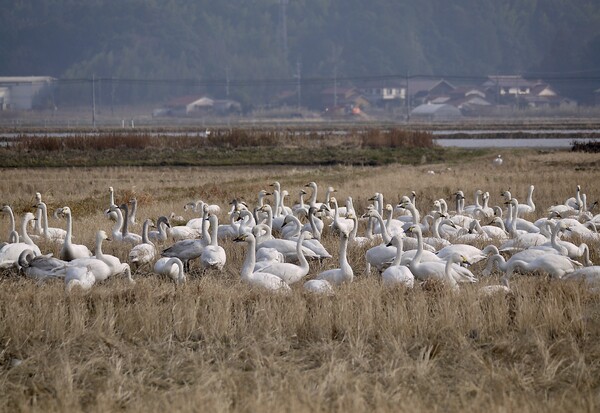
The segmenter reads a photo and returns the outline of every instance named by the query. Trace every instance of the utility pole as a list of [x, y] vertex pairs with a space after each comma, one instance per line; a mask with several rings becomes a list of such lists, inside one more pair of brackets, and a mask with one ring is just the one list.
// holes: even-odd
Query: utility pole
[[407, 125], [410, 121], [410, 106], [409, 102], [410, 98], [409, 91], [409, 75], [407, 71], [405, 79], [406, 81], [405, 101], [406, 113], [406, 119]]
[[288, 63], [287, 62], [288, 52], [287, 29], [287, 5], [290, 0], [280, 0], [280, 23], [281, 33], [282, 51], [284, 64]]
[[92, 79], [92, 122], [94, 129], [96, 126], [96, 119], [95, 96], [95, 74], [93, 74]]
[[334, 92], [333, 90], [334, 98], [333, 107], [336, 108], [337, 106], [337, 65], [338, 64], [334, 63]]
[[225, 69], [226, 81], [226, 97], [229, 98], [230, 89], [229, 86], [230, 79], [229, 76], [229, 69], [228, 65]]
[[295, 77], [297, 78], [297, 95], [298, 101], [297, 106], [299, 110], [301, 106], [301, 63], [299, 59], [297, 60], [296, 69], [296, 73]]

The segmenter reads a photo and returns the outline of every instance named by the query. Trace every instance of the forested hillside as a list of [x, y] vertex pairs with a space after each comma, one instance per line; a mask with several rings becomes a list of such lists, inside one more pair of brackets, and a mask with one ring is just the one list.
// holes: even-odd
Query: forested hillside
[[94, 0], [79, 1], [67, 0], [5, 1], [0, 10], [0, 75], [48, 75], [64, 78], [97, 77], [151, 79], [290, 79], [300, 70], [302, 78], [367, 76], [411, 73], [468, 76], [496, 73], [563, 73], [600, 76], [600, 7], [597, 0], [420, 0], [373, 0], [368, 2], [355, 0], [288, 0], [284, 8], [282, 0], [122, 0], [118, 1]]

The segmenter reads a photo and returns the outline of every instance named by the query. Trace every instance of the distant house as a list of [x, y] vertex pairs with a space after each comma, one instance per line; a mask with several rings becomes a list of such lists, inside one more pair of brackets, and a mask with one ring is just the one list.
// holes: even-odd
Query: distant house
[[8, 106], [10, 101], [10, 89], [7, 87], [0, 87], [0, 111], [8, 110]]
[[524, 79], [521, 75], [494, 75], [492, 76], [488, 76], [488, 80], [485, 81], [482, 86], [487, 92], [493, 95], [504, 96], [513, 96], [528, 95], [531, 93], [531, 89], [537, 84], [535, 82]]
[[437, 104], [430, 103], [419, 105], [410, 112], [411, 119], [427, 121], [452, 121], [460, 119], [462, 116], [461, 111], [456, 107], [449, 104]]
[[9, 109], [16, 110], [30, 110], [43, 104], [44, 99], [50, 95], [52, 86], [56, 79], [48, 76], [30, 76], [26, 77], [0, 77], [0, 89], [4, 90], [0, 92], [0, 108], [3, 110]]
[[361, 94], [375, 106], [400, 105], [404, 104], [406, 97], [406, 82], [396, 79], [379, 79], [377, 80], [371, 80], [363, 82], [357, 88]]
[[204, 96], [200, 97], [196, 96], [183, 96], [171, 100], [163, 108], [157, 109], [153, 112], [153, 116], [190, 116], [208, 114], [223, 115], [241, 112], [241, 103], [231, 100], [219, 100]]
[[407, 94], [412, 106], [430, 102], [434, 99], [443, 96], [448, 96], [455, 88], [455, 86], [443, 79], [434, 79], [418, 77], [408, 79], [407, 90]]
[[321, 91], [321, 103], [323, 108], [342, 107], [356, 108], [364, 109], [370, 107], [371, 105], [370, 101], [362, 95], [358, 89], [353, 87], [331, 87]]

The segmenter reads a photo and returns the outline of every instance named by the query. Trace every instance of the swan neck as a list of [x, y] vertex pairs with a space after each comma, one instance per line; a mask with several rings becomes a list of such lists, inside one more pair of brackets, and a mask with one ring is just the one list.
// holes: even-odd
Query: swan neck
[[303, 242], [305, 238], [305, 237], [304, 233], [301, 233], [297, 241], [296, 250], [299, 262], [301, 268], [306, 269], [310, 266], [309, 265], [303, 251]]
[[396, 246], [396, 255], [392, 264], [392, 266], [396, 266], [400, 265], [403, 253], [403, 242], [401, 238], [396, 236], [396, 241], [397, 239]]
[[252, 236], [247, 239], [248, 246], [246, 255], [242, 269], [241, 274], [242, 279], [249, 279], [251, 278], [256, 261], [255, 253], [256, 240]]
[[27, 244], [32, 245], [32, 246], [35, 245], [32, 240], [29, 236], [27, 232], [27, 226], [29, 222], [29, 220], [27, 219], [23, 219], [22, 224], [21, 230], [22, 234], [23, 241]]

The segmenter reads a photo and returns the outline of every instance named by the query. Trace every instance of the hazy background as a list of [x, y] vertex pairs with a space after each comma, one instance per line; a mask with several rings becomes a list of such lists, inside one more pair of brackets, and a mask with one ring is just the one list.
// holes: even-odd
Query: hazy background
[[[171, 90], [174, 97], [191, 90], [229, 96], [247, 105], [261, 90], [243, 88], [247, 80], [263, 80], [259, 87], [293, 88], [295, 79], [309, 80], [394, 75], [431, 75], [479, 83], [479, 79], [494, 74], [519, 74], [547, 79], [562, 93], [584, 103], [600, 85], [600, 6], [597, 0], [419, 0], [376, 0], [370, 1], [342, 0], [231, 0], [227, 1], [201, 0], [122, 0], [118, 1], [88, 0], [84, 2], [68, 0], [5, 1], [0, 8], [0, 76], [46, 75], [71, 80], [97, 78], [126, 80], [119, 84], [113, 81], [110, 90], [100, 91], [101, 99], [124, 102], [139, 91], [129, 86], [135, 81], [152, 83], [154, 92], [144, 92], [150, 100], [153, 94], [163, 97], [165, 88]], [[177, 85], [173, 80], [189, 81]]]

